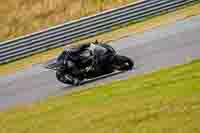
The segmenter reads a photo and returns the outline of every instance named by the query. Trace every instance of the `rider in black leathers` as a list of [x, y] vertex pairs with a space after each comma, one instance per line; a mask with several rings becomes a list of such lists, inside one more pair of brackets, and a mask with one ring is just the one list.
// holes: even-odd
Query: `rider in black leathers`
[[[94, 59], [92, 58], [96, 57], [99, 59], [95, 59], [98, 67], [95, 69], [99, 69], [99, 71], [102, 67], [106, 68], [106, 66], [105, 66], [110, 60], [112, 56], [112, 53], [108, 52], [108, 50], [104, 47], [97, 45], [92, 44], [94, 43], [87, 43], [89, 44], [84, 44], [79, 47], [75, 48], [69, 48], [64, 51], [63, 52], [57, 59], [57, 63], [61, 66], [63, 67], [63, 71], [66, 70], [65, 68], [67, 67], [67, 70], [71, 72], [71, 75], [73, 75], [73, 79], [77, 81], [74, 81], [78, 83], [78, 79], [74, 77], [80, 77], [84, 76], [84, 73], [80, 71], [80, 67], [84, 67], [90, 66]], [[91, 54], [94, 54], [95, 51], [95, 56], [91, 57], [91, 58], [85, 57], [85, 58], [80, 56], [84, 51], [88, 50], [89, 50]], [[93, 48], [90, 47], [94, 46], [93, 47]], [[94, 42], [97, 43], [99, 42]], [[65, 73], [64, 71], [63, 73]]]
[[79, 56], [81, 52], [85, 51], [90, 45], [91, 44], [86, 44], [82, 45], [80, 47], [74, 48], [68, 48], [63, 51], [57, 59], [57, 64], [60, 66], [67, 67], [68, 70], [71, 71], [74, 76], [80, 75], [82, 74], [79, 68], [78, 67], [78, 63], [81, 63], [82, 62], [80, 56]]

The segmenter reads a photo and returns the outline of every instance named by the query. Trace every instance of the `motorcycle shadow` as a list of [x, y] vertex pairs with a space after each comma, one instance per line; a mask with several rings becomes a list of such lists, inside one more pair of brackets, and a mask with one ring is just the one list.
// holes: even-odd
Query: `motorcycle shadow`
[[82, 81], [80, 85], [78, 86], [76, 86], [70, 85], [63, 88], [61, 89], [65, 90], [69, 90], [67, 89], [71, 90], [76, 88], [85, 87], [88, 85], [89, 85], [98, 81], [100, 81], [109, 77], [111, 77], [127, 72], [125, 71], [118, 71], [108, 74], [100, 76], [95, 78], [89, 79]]
[[127, 72], [125, 71], [118, 71], [108, 74], [103, 75], [95, 78], [86, 80], [81, 83], [81, 87], [83, 85], [86, 85], [100, 80], [105, 79], [109, 77], [113, 77], [113, 76], [121, 74]]

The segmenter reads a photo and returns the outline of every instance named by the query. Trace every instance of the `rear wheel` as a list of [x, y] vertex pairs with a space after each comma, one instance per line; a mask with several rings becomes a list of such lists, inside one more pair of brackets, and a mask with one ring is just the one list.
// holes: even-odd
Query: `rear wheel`
[[121, 71], [123, 71], [132, 70], [134, 66], [134, 61], [129, 58], [129, 57], [118, 55], [117, 54], [114, 58], [113, 63], [113, 67], [118, 70]]

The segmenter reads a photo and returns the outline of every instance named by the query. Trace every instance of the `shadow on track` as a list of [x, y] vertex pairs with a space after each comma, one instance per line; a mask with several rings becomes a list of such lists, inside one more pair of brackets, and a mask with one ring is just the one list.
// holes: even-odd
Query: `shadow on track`
[[88, 84], [102, 79], [103, 79], [117, 75], [121, 74], [127, 71], [117, 71], [119, 72], [115, 72], [108, 74], [97, 77], [93, 79], [90, 79], [86, 81], [82, 81], [84, 82], [80, 84], [82, 85]]
[[104, 75], [91, 79], [83, 81], [80, 86], [76, 86], [68, 85], [66, 87], [62, 88], [64, 90], [78, 88], [83, 87], [87, 87], [85, 86], [101, 80], [104, 79], [109, 78], [107, 77], [111, 77], [124, 73], [128, 71], [116, 71], [118, 72], [114, 72], [109, 74]]

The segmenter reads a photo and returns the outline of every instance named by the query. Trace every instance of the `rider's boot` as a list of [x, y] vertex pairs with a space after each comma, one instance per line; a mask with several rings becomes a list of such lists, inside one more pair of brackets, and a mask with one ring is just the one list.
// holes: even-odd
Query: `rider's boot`
[[81, 81], [77, 78], [73, 78], [73, 85], [77, 86], [81, 85]]

